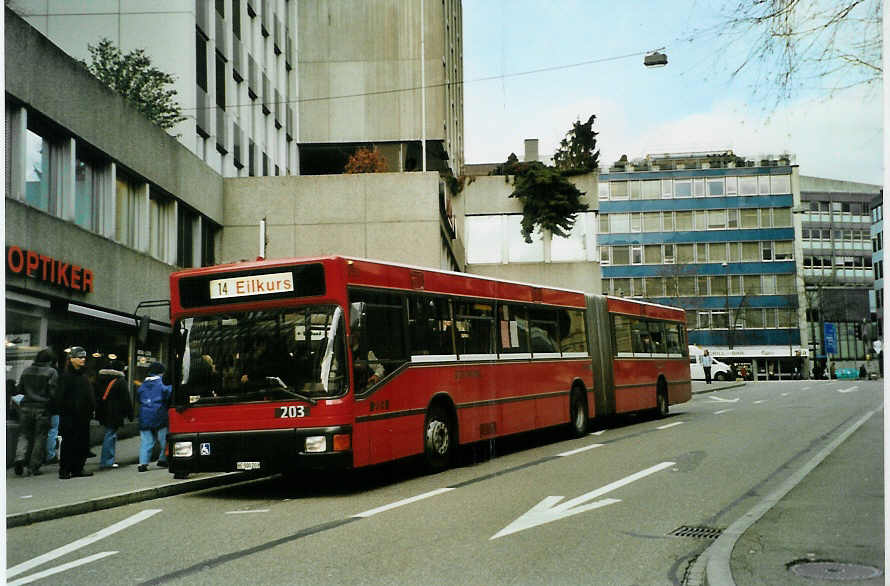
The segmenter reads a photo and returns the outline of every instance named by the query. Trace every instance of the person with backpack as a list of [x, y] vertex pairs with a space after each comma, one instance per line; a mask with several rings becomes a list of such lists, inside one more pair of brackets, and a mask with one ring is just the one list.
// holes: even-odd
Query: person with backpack
[[45, 459], [45, 440], [50, 424], [50, 416], [57, 411], [56, 396], [59, 379], [57, 371], [54, 367], [55, 356], [51, 348], [43, 348], [37, 355], [33, 363], [23, 370], [17, 390], [22, 396], [18, 404], [18, 411], [20, 424], [18, 437], [16, 443], [14, 470], [16, 475], [21, 476], [27, 467], [28, 474], [35, 476], [41, 474], [40, 468]]
[[118, 360], [112, 360], [107, 367], [100, 370], [97, 377], [96, 418], [105, 429], [102, 446], [99, 469], [111, 469], [119, 467], [115, 460], [115, 453], [118, 429], [123, 425], [124, 420], [133, 420], [133, 409], [128, 390], [128, 384], [123, 371], [123, 364]]
[[168, 409], [172, 393], [172, 386], [164, 384], [162, 379], [165, 369], [164, 365], [158, 362], [152, 362], [148, 368], [148, 375], [137, 391], [139, 407], [140, 450], [138, 472], [147, 472], [153, 449], [156, 440], [160, 445], [160, 455], [157, 463], [159, 467], [167, 467], [165, 449], [168, 421]]

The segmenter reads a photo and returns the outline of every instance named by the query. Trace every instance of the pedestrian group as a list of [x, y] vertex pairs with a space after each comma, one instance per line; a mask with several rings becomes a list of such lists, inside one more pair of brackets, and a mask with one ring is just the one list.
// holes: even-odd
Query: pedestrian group
[[[56, 356], [51, 348], [40, 349], [32, 364], [24, 369], [17, 385], [14, 380], [7, 380], [8, 406], [20, 423], [15, 449], [14, 471], [16, 475], [40, 475], [42, 465], [59, 462], [59, 479], [93, 476], [84, 467], [86, 459], [97, 455], [90, 451], [90, 423], [94, 417], [104, 428], [99, 467], [100, 471], [119, 468], [115, 460], [117, 433], [127, 420], [135, 419], [124, 364], [115, 358], [98, 372], [93, 386], [85, 368], [87, 353], [83, 347], [74, 346], [67, 350], [67, 357], [61, 375], [56, 368]], [[139, 472], [146, 472], [156, 442], [160, 445], [159, 467], [167, 467], [165, 448], [172, 386], [163, 382], [164, 366], [157, 361], [149, 365], [146, 377], [136, 391], [140, 437]]]

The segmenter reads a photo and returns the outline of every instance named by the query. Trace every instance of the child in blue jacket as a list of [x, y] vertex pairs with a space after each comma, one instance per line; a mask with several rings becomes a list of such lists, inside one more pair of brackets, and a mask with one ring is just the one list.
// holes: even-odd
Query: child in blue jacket
[[148, 375], [138, 389], [140, 442], [139, 464], [138, 472], [146, 472], [156, 440], [160, 446], [160, 455], [157, 463], [158, 467], [168, 467], [165, 452], [168, 421], [168, 410], [172, 393], [172, 386], [163, 384], [162, 378], [165, 368], [162, 363], [154, 362], [148, 367]]

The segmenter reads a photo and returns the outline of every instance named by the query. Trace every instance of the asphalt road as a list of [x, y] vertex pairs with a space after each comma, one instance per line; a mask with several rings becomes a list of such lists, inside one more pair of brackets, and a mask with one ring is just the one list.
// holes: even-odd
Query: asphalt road
[[[537, 433], [466, 451], [462, 465], [438, 474], [425, 474], [413, 463], [401, 463], [350, 475], [312, 475], [292, 485], [276, 477], [11, 529], [7, 533], [8, 581], [36, 579], [35, 583], [102, 584], [681, 584], [703, 580], [704, 560], [719, 565], [721, 556], [739, 584], [773, 583], [772, 574], [788, 577], [785, 565], [815, 538], [798, 530], [808, 522], [825, 524], [825, 509], [856, 512], [835, 516], [820, 542], [826, 546], [882, 517], [883, 498], [861, 499], [864, 493], [874, 497], [875, 479], [852, 472], [865, 466], [881, 471], [884, 447], [880, 441], [861, 441], [865, 434], [881, 438], [882, 383], [863, 381], [799, 381], [764, 383], [695, 396], [692, 402], [673, 407], [668, 419], [625, 418], [607, 423], [582, 439], [568, 440], [564, 432]], [[670, 535], [683, 526], [724, 531], [738, 525], [760, 506], [767, 512], [726, 547], [727, 536], [719, 540]], [[765, 500], [790, 485], [808, 506], [783, 511], [784, 499], [764, 507]], [[818, 454], [846, 473], [840, 478], [828, 477], [825, 462], [797, 482], [793, 476]], [[882, 526], [873, 522], [861, 540], [878, 560], [883, 560]], [[837, 485], [827, 501], [825, 487]]]

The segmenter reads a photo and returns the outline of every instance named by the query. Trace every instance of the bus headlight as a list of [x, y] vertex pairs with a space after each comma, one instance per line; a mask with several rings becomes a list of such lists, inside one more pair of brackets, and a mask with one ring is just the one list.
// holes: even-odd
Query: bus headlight
[[308, 436], [305, 440], [305, 451], [308, 453], [318, 453], [325, 452], [327, 449], [326, 436]]
[[184, 458], [188, 458], [192, 457], [193, 453], [193, 447], [192, 442], [188, 441], [183, 441], [181, 442], [175, 442], [173, 449], [173, 457]]

